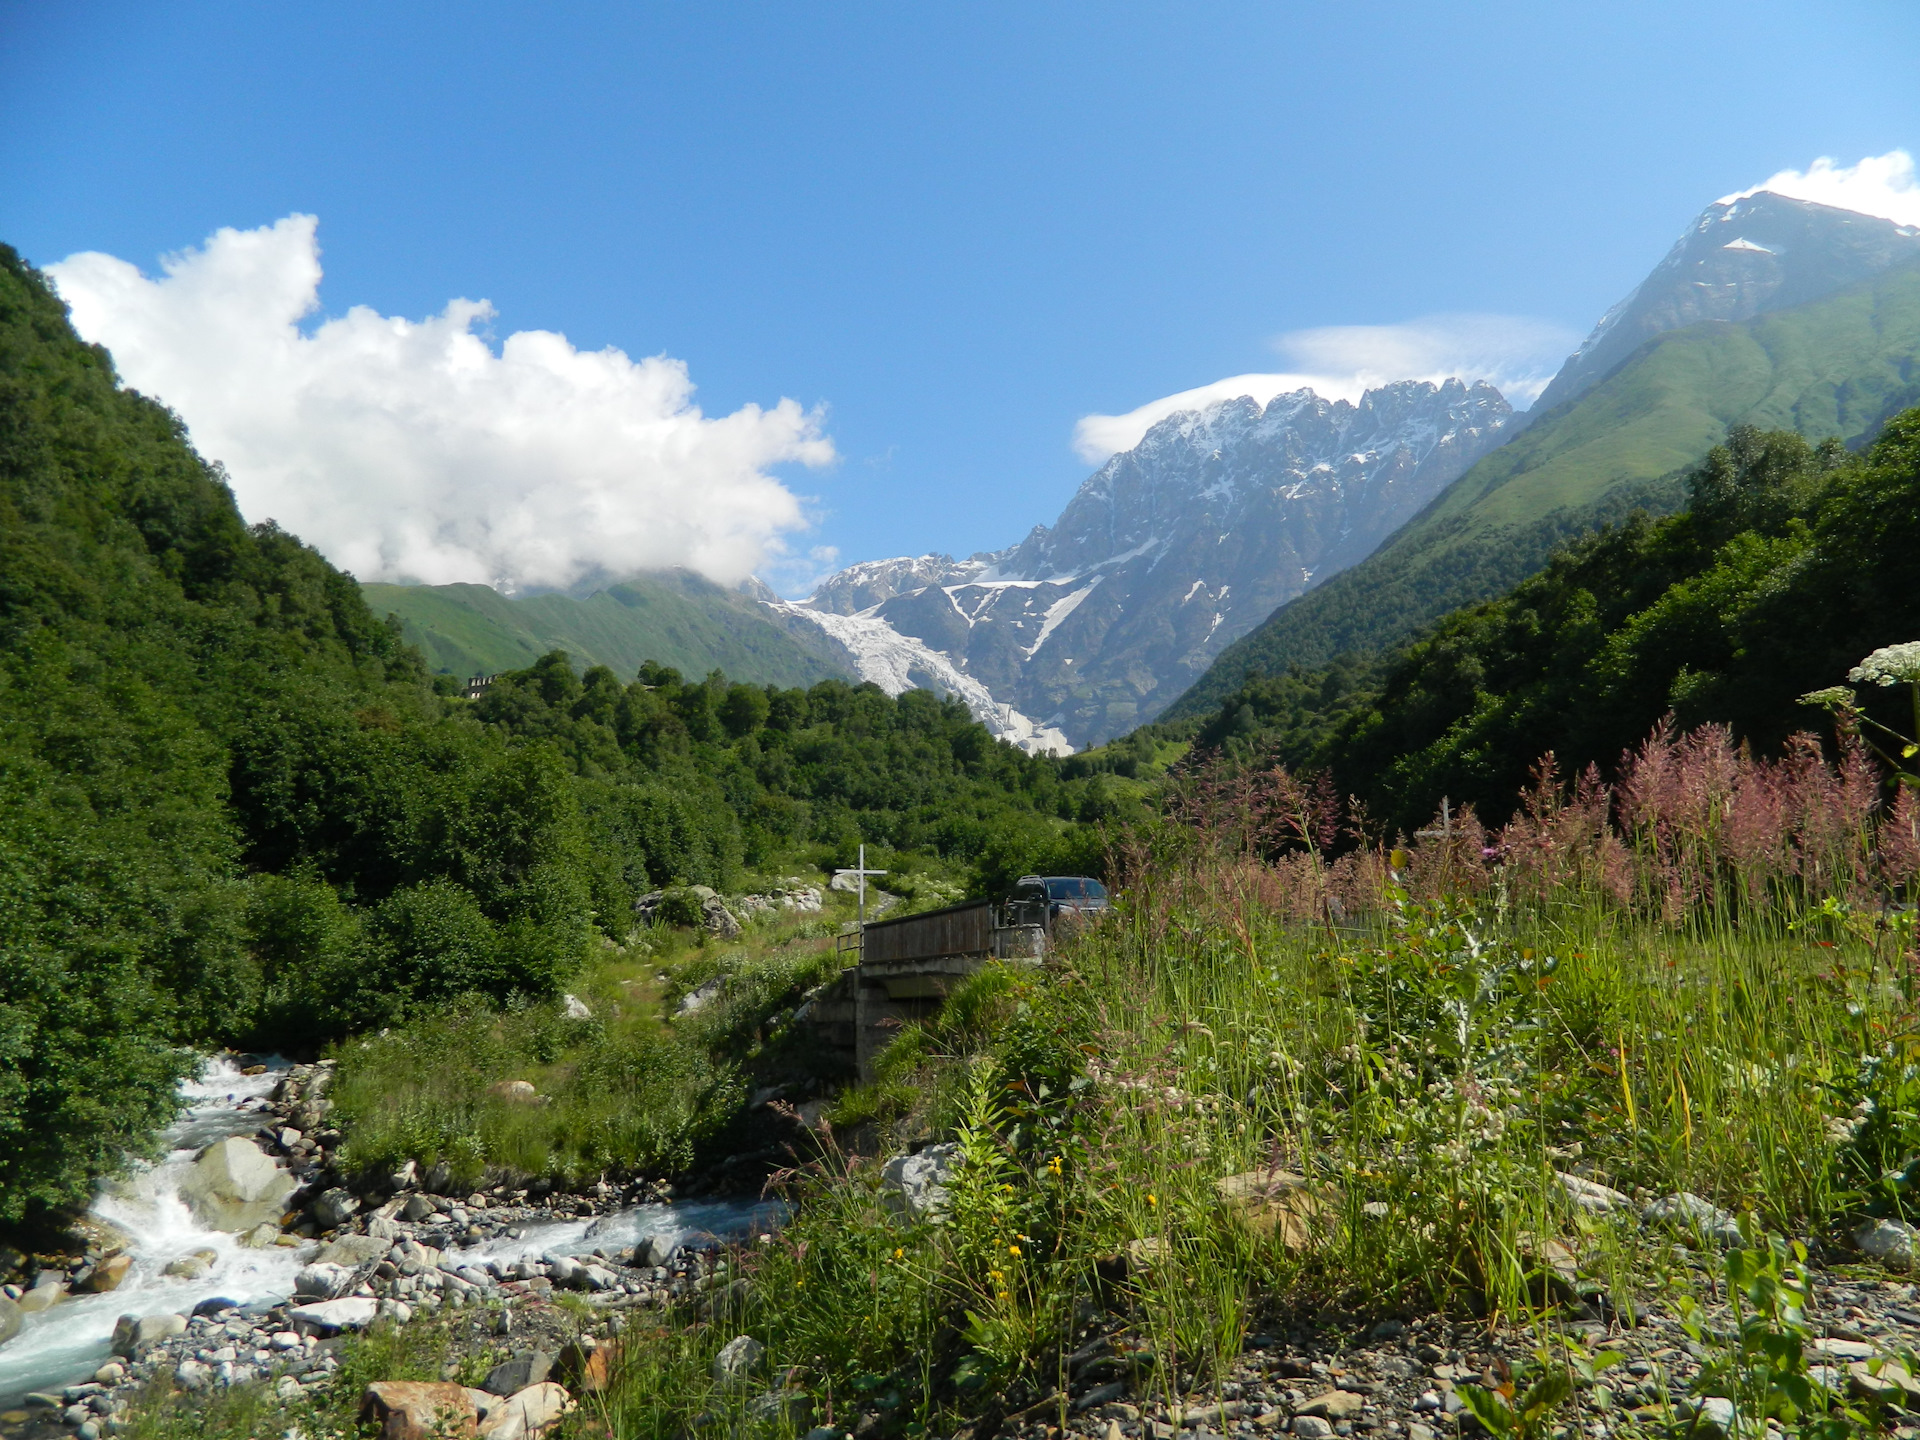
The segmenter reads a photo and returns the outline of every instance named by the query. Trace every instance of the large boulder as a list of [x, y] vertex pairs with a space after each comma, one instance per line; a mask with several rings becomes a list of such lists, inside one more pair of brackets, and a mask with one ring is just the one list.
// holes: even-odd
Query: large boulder
[[303, 1300], [330, 1300], [340, 1295], [350, 1287], [354, 1273], [351, 1267], [337, 1263], [317, 1262], [303, 1267], [295, 1277], [293, 1292], [295, 1298]]
[[197, 1218], [208, 1227], [237, 1233], [279, 1220], [286, 1197], [296, 1188], [296, 1179], [246, 1137], [230, 1137], [205, 1148], [180, 1184], [179, 1193]]
[[480, 1388], [493, 1395], [508, 1397], [547, 1380], [554, 1364], [554, 1357], [538, 1349], [521, 1352], [495, 1366], [481, 1383]]
[[0, 1344], [3, 1344], [18, 1334], [22, 1326], [23, 1314], [18, 1305], [4, 1296], [0, 1296]]
[[370, 1385], [363, 1394], [359, 1414], [360, 1423], [378, 1425], [383, 1440], [438, 1440], [442, 1437], [465, 1437], [474, 1435], [477, 1410], [471, 1394], [457, 1383], [387, 1381]]
[[309, 1207], [314, 1220], [323, 1230], [335, 1230], [345, 1223], [360, 1209], [360, 1202], [348, 1189], [337, 1187], [321, 1193]]
[[64, 1277], [53, 1271], [42, 1271], [33, 1287], [23, 1294], [18, 1303], [21, 1310], [29, 1315], [50, 1309], [66, 1297], [68, 1290]]
[[532, 1440], [556, 1424], [571, 1406], [571, 1399], [565, 1388], [551, 1381], [529, 1386], [489, 1411], [477, 1433], [485, 1440]]
[[702, 899], [702, 923], [707, 931], [720, 939], [729, 940], [738, 938], [742, 932], [742, 925], [717, 895], [708, 895]]
[[352, 1267], [384, 1259], [392, 1247], [392, 1240], [371, 1235], [345, 1234], [324, 1246], [314, 1258], [316, 1264], [327, 1264]]
[[944, 1214], [948, 1203], [948, 1185], [958, 1165], [958, 1146], [951, 1142], [929, 1147], [916, 1154], [895, 1156], [882, 1168], [881, 1197], [887, 1208], [909, 1220], [932, 1220]]
[[764, 1363], [766, 1352], [764, 1346], [751, 1336], [739, 1335], [723, 1346], [714, 1359], [712, 1372], [715, 1384], [725, 1391], [745, 1389]]
[[211, 1249], [203, 1248], [172, 1260], [161, 1269], [163, 1276], [193, 1280], [203, 1279], [218, 1260], [218, 1253]]
[[1277, 1237], [1284, 1247], [1297, 1250], [1307, 1248], [1326, 1223], [1326, 1207], [1302, 1176], [1276, 1168], [1225, 1176], [1216, 1182], [1216, 1190], [1225, 1209], [1256, 1235]]
[[140, 1317], [123, 1314], [116, 1323], [111, 1340], [111, 1352], [117, 1356], [132, 1358], [150, 1346], [185, 1333], [188, 1325], [187, 1317], [176, 1312]]
[[116, 1289], [122, 1284], [133, 1263], [130, 1255], [122, 1253], [109, 1256], [97, 1264], [81, 1288], [91, 1293], [105, 1293]]
[[1913, 1269], [1916, 1236], [1920, 1236], [1920, 1231], [1898, 1220], [1881, 1219], [1869, 1221], [1857, 1229], [1854, 1236], [1857, 1245], [1863, 1254], [1891, 1269], [1908, 1270]]
[[1647, 1224], [1664, 1226], [1702, 1243], [1725, 1249], [1739, 1247], [1744, 1241], [1737, 1217], [1690, 1192], [1679, 1192], [1651, 1202], [1642, 1212], [1642, 1218]]

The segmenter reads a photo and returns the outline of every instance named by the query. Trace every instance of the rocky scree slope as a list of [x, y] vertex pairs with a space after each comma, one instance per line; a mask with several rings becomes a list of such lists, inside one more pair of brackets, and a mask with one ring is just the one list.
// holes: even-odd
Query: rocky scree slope
[[1920, 401], [1920, 228], [1764, 193], [1708, 207], [1646, 281], [1608, 313], [1498, 450], [1484, 457], [1360, 563], [1283, 607], [1221, 654], [1216, 664], [1168, 713], [1173, 720], [1214, 709], [1251, 674], [1282, 675], [1290, 665], [1322, 665], [1338, 654], [1390, 646], [1446, 612], [1502, 593], [1542, 567], [1555, 545], [1642, 508], [1664, 513], [1681, 503], [1680, 478], [1737, 424], [1796, 429], [1813, 439], [1836, 434], [1851, 444], [1871, 439], [1892, 415]]
[[1510, 432], [1515, 413], [1495, 388], [1452, 380], [1440, 385], [1410, 380], [1368, 392], [1357, 405], [1300, 390], [1261, 405], [1246, 396], [1168, 417], [1086, 480], [1053, 527], [1037, 527], [1019, 545], [959, 561], [940, 554], [872, 562], [840, 571], [787, 613], [808, 617], [853, 652], [864, 676], [892, 690], [914, 682], [962, 694], [986, 724], [1031, 749], [1060, 749], [1104, 741], [1152, 718], [1192, 683], [1220, 651], [1283, 603], [1362, 557]]

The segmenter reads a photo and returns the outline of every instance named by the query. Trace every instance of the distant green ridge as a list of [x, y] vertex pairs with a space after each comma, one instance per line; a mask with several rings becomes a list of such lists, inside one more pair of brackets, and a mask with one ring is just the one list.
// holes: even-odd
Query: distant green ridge
[[642, 575], [579, 599], [558, 593], [511, 599], [484, 585], [412, 586], [364, 583], [362, 591], [374, 612], [399, 616], [408, 639], [421, 648], [433, 669], [463, 677], [525, 668], [550, 650], [565, 650], [580, 667], [604, 663], [625, 681], [651, 659], [695, 678], [718, 668], [735, 680], [800, 688], [851, 673], [814, 626], [782, 627], [774, 613], [750, 598], [682, 570]]
[[1450, 610], [1498, 595], [1541, 568], [1555, 544], [1641, 507], [1663, 512], [1680, 504], [1680, 473], [1697, 463], [1734, 423], [1794, 429], [1814, 439], [1836, 434], [1850, 444], [1872, 437], [1895, 412], [1920, 402], [1920, 264], [1908, 264], [1814, 302], [1737, 323], [1710, 322], [1658, 336], [1588, 394], [1540, 418], [1513, 440], [1478, 463], [1367, 559], [1288, 604], [1229, 647], [1162, 719], [1205, 715], [1253, 673], [1280, 675], [1291, 665], [1322, 665], [1337, 655], [1390, 646]]

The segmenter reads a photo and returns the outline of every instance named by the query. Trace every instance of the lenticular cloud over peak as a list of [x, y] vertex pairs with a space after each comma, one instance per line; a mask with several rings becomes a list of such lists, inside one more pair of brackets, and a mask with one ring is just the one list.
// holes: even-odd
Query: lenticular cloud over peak
[[305, 332], [299, 322], [318, 311], [321, 270], [315, 217], [295, 214], [260, 230], [221, 229], [200, 248], [164, 258], [159, 279], [114, 256], [84, 252], [48, 267], [83, 338], [107, 346], [126, 382], [165, 401], [182, 415], [201, 454], [224, 463], [243, 514], [255, 521], [272, 518], [363, 579], [488, 583], [507, 589], [566, 586], [584, 577], [682, 565], [729, 584], [786, 552], [781, 537], [806, 526], [800, 500], [767, 470], [784, 462], [818, 466], [835, 458], [818, 416], [789, 399], [710, 418], [691, 402], [694, 387], [682, 362], [660, 355], [634, 360], [616, 348], [583, 353], [554, 331], [517, 331], [495, 350], [477, 329], [495, 313], [486, 301], [452, 300], [440, 314], [415, 322], [356, 307]]

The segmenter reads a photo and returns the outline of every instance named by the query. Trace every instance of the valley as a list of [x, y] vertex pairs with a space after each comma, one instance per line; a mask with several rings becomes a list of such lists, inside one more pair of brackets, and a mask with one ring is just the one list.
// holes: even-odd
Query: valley
[[[249, 523], [179, 420], [80, 340], [41, 272], [0, 250], [0, 1431], [26, 1440], [469, 1435], [560, 1440], [1258, 1440], [1851, 1439], [1920, 1433], [1920, 1053], [1914, 1048], [1920, 843], [1920, 230], [1764, 191], [1717, 202], [1524, 411], [1470, 378], [1384, 382], [1347, 403], [1301, 388], [1171, 413], [1088, 477], [1054, 523], [999, 551], [855, 563], [796, 600], [665, 570], [543, 593], [361, 583], [272, 522]], [[1037, 877], [1102, 880], [1117, 900], [996, 959], [941, 934]], [[927, 915], [924, 963], [868, 1008], [881, 917]]]

